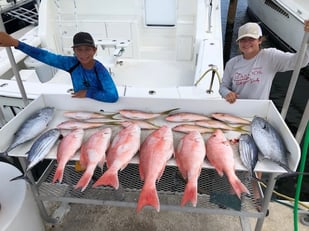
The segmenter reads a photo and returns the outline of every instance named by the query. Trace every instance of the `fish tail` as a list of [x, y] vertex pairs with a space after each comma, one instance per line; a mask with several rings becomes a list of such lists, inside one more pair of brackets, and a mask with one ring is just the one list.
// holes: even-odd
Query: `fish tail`
[[192, 180], [192, 184], [189, 180], [185, 187], [184, 194], [181, 201], [181, 206], [183, 206], [190, 201], [192, 202], [193, 207], [196, 207], [197, 201], [197, 186], [196, 182], [193, 182]]
[[11, 181], [20, 180], [21, 179], [25, 180], [30, 183], [31, 183], [29, 178], [28, 177], [26, 173], [24, 174], [23, 174], [19, 176], [15, 177], [9, 180]]
[[102, 185], [109, 185], [117, 189], [119, 188], [119, 181], [117, 173], [117, 170], [116, 172], [107, 170], [94, 184], [93, 187], [96, 187]]
[[144, 186], [140, 194], [136, 210], [138, 212], [140, 212], [144, 206], [149, 205], [155, 208], [158, 213], [160, 211], [160, 207], [159, 200], [155, 186], [151, 187]]
[[55, 183], [57, 180], [60, 184], [61, 183], [63, 179], [63, 175], [64, 169], [59, 166], [58, 166], [56, 170], [55, 174], [53, 178], [52, 183]]
[[233, 179], [235, 180], [230, 181], [232, 187], [238, 197], [239, 198], [240, 198], [242, 193], [250, 194], [250, 193], [246, 186], [237, 178]]
[[117, 113], [119, 112], [115, 113], [109, 114], [104, 114], [104, 118], [111, 119], [115, 119], [114, 116], [115, 116], [120, 113]]
[[242, 125], [232, 128], [236, 131], [248, 133], [251, 133], [249, 132], [251, 131], [244, 128], [248, 125]]
[[0, 152], [0, 157], [8, 157], [8, 151], [3, 151], [5, 152]]
[[160, 113], [161, 114], [163, 115], [168, 114], [176, 110], [179, 110], [181, 108], [172, 108], [174, 109], [167, 110]]
[[88, 171], [86, 170], [84, 174], [83, 174], [81, 178], [78, 182], [75, 187], [75, 189], [77, 189], [81, 188], [81, 192], [83, 192], [87, 187], [92, 178], [93, 173], [92, 171]]
[[289, 173], [292, 173], [295, 172], [291, 170], [288, 165], [280, 162], [278, 164], [283, 168]]

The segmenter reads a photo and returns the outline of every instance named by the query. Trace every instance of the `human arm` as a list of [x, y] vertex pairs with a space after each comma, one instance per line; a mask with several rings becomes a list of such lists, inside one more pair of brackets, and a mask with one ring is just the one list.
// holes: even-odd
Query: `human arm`
[[106, 68], [100, 63], [96, 61], [96, 73], [98, 77], [101, 87], [97, 88], [90, 88], [87, 90], [86, 97], [94, 98], [95, 99], [106, 102], [110, 102], [112, 103], [117, 101], [119, 97], [117, 89], [115, 84], [110, 74]]
[[232, 91], [232, 81], [231, 70], [230, 71], [231, 66], [230, 63], [232, 62], [228, 62], [224, 71], [222, 82], [220, 85], [219, 92], [224, 99], [230, 103], [234, 103], [238, 97], [238, 94]]
[[11, 36], [5, 32], [0, 32], [0, 46], [5, 47], [17, 47], [19, 43], [19, 41]]
[[85, 69], [80, 65], [71, 73], [73, 85], [75, 93], [71, 96], [78, 98], [88, 97], [99, 101], [108, 102], [116, 102], [118, 99], [118, 94], [117, 89], [112, 78], [106, 68], [100, 63], [96, 61], [94, 68], [90, 70]]

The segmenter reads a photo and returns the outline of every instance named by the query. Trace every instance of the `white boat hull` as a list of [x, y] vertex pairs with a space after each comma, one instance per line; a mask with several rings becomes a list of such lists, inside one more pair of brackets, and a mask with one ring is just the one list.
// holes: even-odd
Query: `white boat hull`
[[309, 5], [307, 0], [248, 0], [248, 5], [249, 13], [253, 14], [257, 19], [257, 20], [262, 22], [272, 34], [273, 36], [281, 42], [283, 46], [290, 50], [296, 51], [300, 48], [304, 31], [303, 27], [304, 23], [304, 20], [309, 18]]
[[[198, 0], [190, 2], [183, 0], [171, 0], [163, 4], [171, 3], [170, 10], [175, 13], [174, 17], [168, 17], [168, 24], [173, 23], [174, 25], [164, 25], [161, 19], [166, 13], [154, 18], [155, 14], [148, 18], [146, 13], [149, 9], [145, 0], [132, 0], [128, 1], [118, 0], [112, 2], [104, 0], [90, 0], [86, 2], [82, 0], [69, 1], [65, 0], [53, 1], [42, 0], [40, 4], [38, 30], [36, 34], [30, 33], [25, 35], [20, 39], [37, 47], [37, 41], [40, 40], [40, 46], [57, 53], [72, 55], [72, 36], [79, 31], [89, 31], [93, 36], [98, 48], [95, 58], [103, 63], [110, 71], [117, 86], [120, 96], [160, 98], [179, 98], [208, 99], [221, 98], [218, 91], [221, 77], [223, 72], [223, 57], [221, 19], [221, 8], [219, 0], [214, 0], [211, 5], [208, 1]], [[45, 67], [40, 63], [33, 63], [18, 50], [13, 49], [14, 55], [18, 55], [17, 64], [19, 69], [35, 69], [36, 76], [30, 75], [25, 76], [25, 72], [20, 72], [28, 99], [32, 100], [44, 93], [57, 94], [69, 94], [72, 87], [69, 74], [63, 71], [57, 71], [52, 80], [45, 83], [39, 82], [41, 72], [45, 75], [52, 72], [49, 67]], [[0, 53], [0, 59], [5, 59], [7, 63], [2, 67], [0, 63], [0, 82], [1, 102], [8, 103], [4, 100], [8, 97], [21, 98], [19, 87], [14, 77], [10, 76], [12, 72], [5, 51], [3, 49]], [[152, 26], [158, 19], [162, 25]], [[155, 3], [158, 7], [156, 2], [150, 0], [149, 4]], [[216, 74], [212, 82], [212, 73]], [[210, 72], [211, 68], [215, 68], [216, 71]], [[49, 78], [43, 75], [43, 79]]]

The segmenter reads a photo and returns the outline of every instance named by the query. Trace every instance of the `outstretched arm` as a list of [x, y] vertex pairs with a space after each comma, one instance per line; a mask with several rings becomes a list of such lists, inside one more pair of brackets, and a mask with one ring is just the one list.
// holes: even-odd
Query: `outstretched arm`
[[17, 47], [19, 43], [19, 41], [11, 36], [5, 32], [0, 32], [0, 46], [5, 47], [9, 47], [14, 46], [12, 47]]

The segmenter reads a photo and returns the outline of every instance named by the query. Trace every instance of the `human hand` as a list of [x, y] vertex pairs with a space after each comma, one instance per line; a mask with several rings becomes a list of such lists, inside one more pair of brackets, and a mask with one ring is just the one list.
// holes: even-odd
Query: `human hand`
[[309, 32], [309, 20], [305, 20], [304, 23], [304, 30], [305, 32]]
[[234, 103], [238, 97], [238, 96], [235, 92], [231, 92], [229, 93], [225, 96], [225, 100], [229, 102], [230, 103]]
[[80, 91], [72, 93], [71, 94], [72, 97], [75, 98], [85, 98], [86, 96], [87, 90], [80, 90]]
[[12, 46], [17, 47], [19, 42], [18, 41], [18, 40], [14, 38], [5, 32], [0, 32], [0, 46], [4, 47], [8, 47]]

